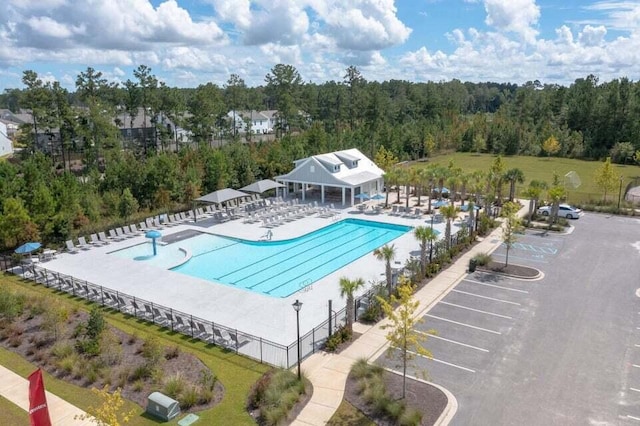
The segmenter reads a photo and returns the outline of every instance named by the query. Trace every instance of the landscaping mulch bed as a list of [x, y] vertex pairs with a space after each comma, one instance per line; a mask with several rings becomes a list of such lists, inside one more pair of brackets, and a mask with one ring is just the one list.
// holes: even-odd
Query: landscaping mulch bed
[[[412, 408], [422, 413], [422, 425], [427, 426], [434, 425], [446, 407], [448, 401], [446, 395], [439, 389], [429, 384], [419, 381], [407, 378], [406, 395], [405, 400], [407, 407]], [[351, 373], [347, 379], [345, 394], [345, 399], [377, 424], [381, 426], [392, 426], [395, 424], [387, 419], [376, 417], [371, 407], [364, 403], [357, 391], [357, 382]], [[403, 377], [400, 375], [385, 371], [384, 374], [384, 380], [387, 391], [391, 395], [401, 396]]]
[[[114, 327], [107, 325], [105, 331], [110, 330], [115, 338], [112, 344], [121, 346], [122, 352], [120, 361], [113, 365], [105, 365], [98, 369], [98, 374], [92, 375], [85, 367], [100, 357], [85, 357], [80, 355], [78, 362], [66, 370], [60, 367], [60, 360], [51, 352], [55, 345], [69, 345], [73, 347], [77, 339], [72, 336], [74, 329], [80, 324], [86, 324], [90, 314], [83, 311], [73, 311], [56, 342], [51, 334], [42, 329], [43, 315], [29, 315], [28, 310], [11, 324], [0, 324], [0, 346], [20, 355], [24, 358], [55, 376], [68, 382], [86, 388], [101, 388], [108, 384], [110, 390], [121, 388], [123, 397], [145, 408], [148, 395], [155, 391], [162, 391], [162, 380], [174, 376], [179, 375], [187, 385], [199, 384], [204, 370], [210, 371], [196, 356], [182, 351], [177, 346], [163, 347], [164, 355], [155, 382], [150, 378], [137, 381], [131, 379], [132, 372], [145, 361], [141, 353], [144, 339], [125, 333]], [[198, 411], [213, 407], [222, 400], [225, 388], [216, 380], [211, 401], [205, 404], [196, 405], [185, 411]]]
[[518, 265], [510, 264], [506, 266], [501, 262], [490, 261], [487, 265], [479, 266], [478, 265], [478, 269], [511, 276], [530, 279], [536, 278], [540, 275], [540, 271], [534, 268]]

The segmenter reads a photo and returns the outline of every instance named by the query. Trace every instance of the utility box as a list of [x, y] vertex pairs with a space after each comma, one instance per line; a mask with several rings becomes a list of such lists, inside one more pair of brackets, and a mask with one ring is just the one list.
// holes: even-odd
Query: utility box
[[180, 414], [179, 402], [159, 392], [154, 392], [149, 395], [146, 409], [146, 413], [165, 421], [169, 421]]
[[477, 260], [473, 258], [469, 260], [468, 272], [471, 273], [476, 271], [477, 264]]

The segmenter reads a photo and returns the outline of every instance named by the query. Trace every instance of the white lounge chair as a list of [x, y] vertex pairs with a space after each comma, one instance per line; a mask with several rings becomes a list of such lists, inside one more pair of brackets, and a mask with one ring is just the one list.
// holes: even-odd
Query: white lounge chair
[[91, 248], [91, 247], [87, 242], [84, 236], [78, 237], [78, 239], [79, 243], [77, 247], [83, 250], [87, 250]]
[[67, 251], [71, 253], [76, 253], [78, 252], [78, 248], [76, 247], [75, 246], [72, 240], [68, 240], [65, 242]]

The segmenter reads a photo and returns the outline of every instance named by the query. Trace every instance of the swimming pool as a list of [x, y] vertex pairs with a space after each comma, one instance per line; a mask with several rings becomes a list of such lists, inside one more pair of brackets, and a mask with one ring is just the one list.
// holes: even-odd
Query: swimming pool
[[[164, 253], [175, 253], [179, 247], [192, 255], [186, 263], [170, 269], [184, 274], [276, 297], [287, 297], [411, 230], [411, 227], [356, 219], [346, 219], [294, 239], [279, 241], [250, 241], [209, 234], [202, 234], [176, 243], [158, 247], [159, 256], [178, 260], [179, 256]], [[141, 258], [141, 249], [134, 246], [114, 253], [121, 257]], [[157, 259], [152, 259], [153, 264], [158, 265]]]

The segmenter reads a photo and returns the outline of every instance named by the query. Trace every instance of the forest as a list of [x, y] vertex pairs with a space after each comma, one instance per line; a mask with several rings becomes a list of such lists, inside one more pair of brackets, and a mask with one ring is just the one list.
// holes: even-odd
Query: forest
[[[233, 73], [222, 87], [209, 83], [190, 89], [170, 87], [162, 83], [148, 66], [140, 65], [126, 82], [119, 84], [107, 81], [100, 72], [90, 67], [78, 75], [73, 93], [56, 83], [45, 82], [32, 70], [23, 71], [24, 87], [6, 90], [0, 96], [0, 108], [31, 110], [34, 122], [22, 125], [14, 145], [24, 148], [9, 161], [0, 161], [0, 244], [7, 249], [30, 239], [53, 243], [152, 213], [186, 207], [196, 196], [225, 187], [238, 187], [290, 171], [293, 160], [315, 154], [355, 147], [373, 159], [383, 154], [399, 161], [422, 159], [438, 153], [457, 151], [505, 155], [550, 156], [597, 160], [609, 157], [616, 163], [629, 164], [640, 160], [640, 83], [623, 78], [601, 83], [593, 74], [576, 80], [569, 87], [531, 82], [521, 85], [498, 83], [442, 82], [368, 81], [354, 65], [347, 68], [343, 79], [320, 84], [305, 82], [294, 66], [279, 63], [266, 75], [262, 87], [248, 87], [240, 76]], [[267, 141], [236, 132], [226, 116], [229, 111], [277, 109], [276, 139]], [[142, 110], [157, 127], [153, 140], [136, 145], [124, 144], [116, 123], [125, 127]], [[34, 134], [57, 130], [60, 135], [60, 157], [37, 151]], [[161, 114], [191, 133], [191, 143], [176, 143], [174, 134], [153, 120]], [[71, 160], [82, 163], [82, 168], [71, 171]], [[213, 144], [216, 135], [225, 139], [225, 144]]]

